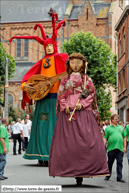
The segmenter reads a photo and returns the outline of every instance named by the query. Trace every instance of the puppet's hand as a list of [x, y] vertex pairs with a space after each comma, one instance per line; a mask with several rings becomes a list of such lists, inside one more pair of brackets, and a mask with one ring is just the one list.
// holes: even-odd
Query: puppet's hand
[[65, 109], [66, 114], [67, 113], [70, 113], [70, 110], [68, 105]]
[[76, 106], [76, 110], [81, 110], [82, 106], [79, 102]]
[[24, 91], [29, 93], [32, 94], [37, 90], [33, 87], [32, 88], [33, 83], [28, 83], [24, 85], [23, 89]]

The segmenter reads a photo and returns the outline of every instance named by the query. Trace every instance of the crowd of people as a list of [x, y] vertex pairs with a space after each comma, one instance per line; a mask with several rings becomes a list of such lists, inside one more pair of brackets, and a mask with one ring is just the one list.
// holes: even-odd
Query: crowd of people
[[22, 122], [20, 118], [17, 118], [16, 122], [12, 121], [11, 121], [9, 125], [8, 122], [7, 118], [2, 118], [0, 121], [0, 180], [4, 180], [9, 178], [3, 175], [4, 173], [4, 168], [6, 164], [6, 155], [8, 151], [9, 153], [9, 139], [12, 139], [13, 141], [13, 155], [17, 155], [16, 146], [18, 140], [19, 147], [18, 148], [18, 154], [21, 154], [21, 150], [25, 151], [28, 145], [29, 137], [30, 137], [31, 127], [31, 122], [29, 119], [29, 114], [25, 114], [25, 119], [22, 120]]

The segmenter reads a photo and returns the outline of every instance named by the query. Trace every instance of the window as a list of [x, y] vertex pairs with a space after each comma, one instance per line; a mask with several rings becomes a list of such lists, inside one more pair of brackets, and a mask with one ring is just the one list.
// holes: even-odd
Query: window
[[8, 97], [8, 102], [9, 104], [13, 104], [13, 96], [9, 94]]
[[119, 40], [119, 59], [121, 56], [121, 40]]
[[125, 53], [125, 34], [123, 34], [123, 53]]
[[25, 39], [24, 42], [24, 56], [27, 57], [28, 57], [28, 39]]
[[16, 54], [17, 57], [21, 57], [21, 39], [17, 39], [17, 43]]
[[125, 88], [125, 69], [123, 69], [123, 91]]
[[121, 91], [121, 74], [119, 72], [119, 94]]

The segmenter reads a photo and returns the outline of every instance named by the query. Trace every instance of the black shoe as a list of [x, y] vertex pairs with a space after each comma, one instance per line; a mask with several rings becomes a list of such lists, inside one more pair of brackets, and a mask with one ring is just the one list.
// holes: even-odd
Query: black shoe
[[18, 154], [21, 154], [21, 152], [18, 152]]
[[0, 180], [4, 180], [5, 178], [1, 176], [0, 175]]
[[8, 179], [8, 177], [3, 176], [4, 179]]
[[82, 186], [82, 182], [78, 182], [77, 181], [76, 186], [80, 187], [78, 186]]
[[49, 167], [48, 166], [48, 161], [44, 161], [45, 166]]
[[76, 180], [76, 186], [78, 186], [78, 187], [82, 185], [83, 178], [79, 177], [81, 178], [77, 177], [75, 178]]
[[109, 180], [110, 178], [110, 176], [106, 176], [105, 179], [105, 180]]
[[13, 153], [13, 155], [18, 155], [15, 153]]
[[117, 177], [117, 181], [120, 182], [125, 183], [125, 180], [121, 179], [118, 179]]

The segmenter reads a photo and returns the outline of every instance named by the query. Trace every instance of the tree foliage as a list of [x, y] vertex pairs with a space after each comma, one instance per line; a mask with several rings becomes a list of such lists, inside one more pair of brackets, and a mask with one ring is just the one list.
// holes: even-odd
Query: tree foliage
[[0, 41], [0, 80], [1, 78], [0, 84], [0, 88], [1, 86], [0, 91], [0, 101], [2, 101], [1, 96], [3, 94], [3, 90], [2, 88], [4, 84], [5, 76], [5, 66], [6, 58], [10, 59], [9, 60], [8, 69], [9, 74], [8, 72], [8, 76], [9, 80], [12, 76], [13, 78], [13, 74], [15, 71], [15, 66], [16, 66], [14, 58], [9, 54], [6, 52], [6, 48], [4, 48], [2, 43]]
[[96, 89], [98, 105], [99, 110], [101, 118], [103, 121], [109, 118], [111, 114], [109, 111], [111, 104], [110, 106], [111, 100], [110, 93], [105, 92], [105, 85], [112, 86], [113, 86], [115, 90], [116, 86], [116, 55], [114, 55], [111, 51], [110, 47], [99, 38], [98, 40], [91, 32], [84, 33], [86, 32], [80, 31], [82, 32], [75, 33], [71, 36], [69, 41], [64, 41], [62, 48], [63, 52], [65, 52], [69, 55], [73, 53], [77, 53], [79, 52], [87, 58], [88, 64], [88, 74], [92, 79], [94, 83]]

